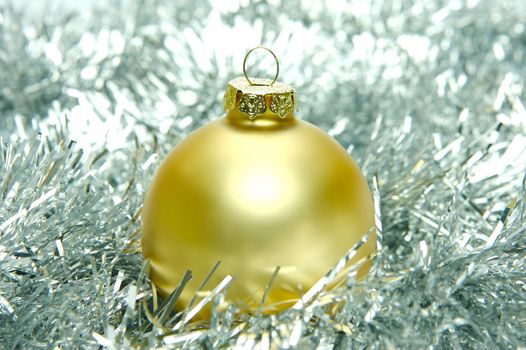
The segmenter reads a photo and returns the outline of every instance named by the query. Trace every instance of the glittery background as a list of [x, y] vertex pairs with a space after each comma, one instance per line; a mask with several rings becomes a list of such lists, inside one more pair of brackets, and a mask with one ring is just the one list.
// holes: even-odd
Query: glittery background
[[[0, 2], [0, 316], [0, 344], [5, 348], [149, 348], [154, 347], [217, 348], [405, 348], [526, 348], [526, 249], [525, 216], [526, 126], [525, 92], [526, 62], [526, 3], [522, 1], [295, 1], [127, 1], [65, 6], [66, 2]], [[338, 140], [360, 164], [379, 202], [379, 224], [383, 229], [383, 244], [368, 278], [331, 292], [321, 291], [303, 307], [275, 316], [234, 316], [232, 307], [222, 302], [222, 292], [209, 295], [216, 310], [208, 325], [174, 313], [169, 305], [155, 299], [138, 246], [140, 207], [152, 174], [169, 151], [192, 130], [222, 115], [222, 97], [228, 80], [240, 74], [245, 51], [261, 43], [272, 48], [281, 60], [281, 80], [294, 85], [298, 94], [301, 117], [321, 127]], [[264, 61], [259, 66], [262, 76], [273, 68]], [[337, 302], [342, 305], [335, 314], [324, 312]]]

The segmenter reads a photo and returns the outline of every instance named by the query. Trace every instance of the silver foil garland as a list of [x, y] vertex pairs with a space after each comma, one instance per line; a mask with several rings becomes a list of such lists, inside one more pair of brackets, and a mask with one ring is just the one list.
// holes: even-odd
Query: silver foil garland
[[[179, 2], [153, 0], [120, 2], [59, 12], [23, 10], [7, 2], [0, 2], [0, 278], [0, 344], [6, 348], [260, 348], [520, 348], [526, 346], [526, 236], [525, 229], [526, 111], [524, 106], [526, 67], [526, 4], [519, 1], [435, 1], [322, 2], [288, 1]], [[357, 283], [351, 274], [345, 287], [329, 292], [322, 288], [335, 271], [328, 272], [302, 304], [277, 316], [239, 315], [223, 298], [231, 281], [229, 277], [179, 315], [172, 310], [178, 290], [167, 301], [157, 298], [139, 250], [139, 215], [144, 193], [158, 164], [175, 145], [190, 132], [222, 114], [222, 97], [228, 80], [240, 74], [245, 51], [261, 43], [274, 49], [281, 61], [282, 80], [295, 86], [301, 107], [299, 115], [323, 128], [344, 146], [360, 164], [374, 192], [381, 245], [369, 277]], [[205, 302], [215, 305], [211, 320], [196, 322], [192, 316]]]

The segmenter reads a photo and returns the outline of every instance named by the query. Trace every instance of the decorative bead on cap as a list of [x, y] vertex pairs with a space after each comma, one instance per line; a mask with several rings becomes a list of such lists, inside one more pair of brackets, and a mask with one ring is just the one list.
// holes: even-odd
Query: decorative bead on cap
[[[244, 77], [239, 77], [230, 81], [227, 87], [224, 98], [224, 111], [233, 110], [236, 108], [250, 119], [255, 119], [258, 115], [269, 114], [284, 118], [297, 107], [297, 103], [294, 88], [287, 84], [276, 81], [279, 73], [279, 63], [274, 53], [270, 49], [259, 46], [252, 49], [246, 54], [243, 65]], [[246, 72], [246, 62], [249, 54], [257, 49], [264, 49], [271, 53], [276, 62], [276, 73], [274, 79], [254, 78], [249, 78]]]

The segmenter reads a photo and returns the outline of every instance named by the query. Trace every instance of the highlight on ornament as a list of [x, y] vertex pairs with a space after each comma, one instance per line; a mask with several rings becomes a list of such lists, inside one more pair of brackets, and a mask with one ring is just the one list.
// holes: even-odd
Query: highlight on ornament
[[[144, 201], [141, 226], [143, 256], [150, 262], [150, 276], [160, 295], [174, 302], [176, 309], [187, 309], [183, 322], [195, 316], [205, 316], [211, 311], [208, 305], [215, 295], [228, 289], [223, 298], [241, 312], [271, 314], [290, 308], [303, 308], [315, 296], [324, 290], [334, 288], [350, 279], [366, 277], [371, 265], [371, 258], [376, 250], [375, 210], [370, 190], [358, 166], [342, 146], [318, 127], [296, 117], [296, 92], [291, 85], [278, 81], [279, 65], [276, 55], [269, 48], [257, 47], [248, 52], [243, 63], [244, 76], [230, 81], [226, 89], [224, 103], [226, 114], [193, 132], [177, 145], [157, 170]], [[247, 58], [255, 49], [263, 49], [275, 58], [276, 72], [273, 79], [249, 77], [246, 68]], [[203, 299], [195, 304], [198, 297]]]

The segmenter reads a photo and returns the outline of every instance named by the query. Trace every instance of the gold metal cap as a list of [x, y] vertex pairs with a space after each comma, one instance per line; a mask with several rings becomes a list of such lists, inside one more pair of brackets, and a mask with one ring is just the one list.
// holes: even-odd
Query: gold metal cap
[[[246, 54], [243, 65], [244, 77], [239, 77], [230, 81], [227, 87], [224, 97], [224, 111], [233, 110], [236, 108], [250, 119], [254, 119], [259, 115], [274, 115], [280, 118], [284, 118], [297, 107], [295, 92], [292, 86], [287, 84], [276, 81], [279, 73], [279, 63], [274, 53], [270, 49], [259, 46], [252, 49]], [[274, 79], [253, 78], [249, 78], [246, 72], [246, 62], [249, 54], [257, 49], [264, 49], [271, 53], [276, 62], [276, 73]]]

